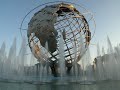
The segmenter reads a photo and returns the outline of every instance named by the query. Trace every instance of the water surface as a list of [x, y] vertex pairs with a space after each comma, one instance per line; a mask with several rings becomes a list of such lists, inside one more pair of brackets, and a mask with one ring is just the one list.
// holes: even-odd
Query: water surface
[[52, 82], [54, 83], [47, 83], [49, 84], [45, 83], [37, 84], [38, 83], [34, 84], [36, 83], [31, 83], [15, 82], [0, 82], [0, 90], [120, 90], [120, 81], [98, 81], [100, 82], [84, 83], [85, 82], [81, 83], [80, 82], [78, 83], [58, 83]]

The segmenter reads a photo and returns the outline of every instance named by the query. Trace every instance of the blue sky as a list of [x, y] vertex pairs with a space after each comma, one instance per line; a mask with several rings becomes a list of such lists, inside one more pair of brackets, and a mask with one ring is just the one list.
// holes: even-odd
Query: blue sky
[[[75, 3], [84, 5], [84, 7], [85, 7], [92, 11], [94, 15], [96, 23], [96, 32], [94, 37], [91, 42], [91, 43], [95, 44], [99, 43], [101, 47], [103, 46], [107, 47], [106, 46], [107, 37], [108, 35], [113, 45], [114, 46], [118, 44], [116, 43], [120, 43], [120, 39], [119, 41], [120, 35], [120, 0], [68, 0]], [[9, 46], [12, 44], [14, 37], [17, 37], [17, 42], [19, 47], [20, 40], [21, 38], [19, 29], [20, 27], [21, 22], [23, 18], [30, 10], [39, 5], [46, 2], [51, 1], [57, 1], [55, 0], [0, 0], [0, 47], [3, 41], [7, 42], [6, 43], [7, 48], [11, 48]], [[96, 47], [95, 45], [90, 45], [90, 46], [94, 51]], [[66, 0], [62, 0], [64, 1]]]

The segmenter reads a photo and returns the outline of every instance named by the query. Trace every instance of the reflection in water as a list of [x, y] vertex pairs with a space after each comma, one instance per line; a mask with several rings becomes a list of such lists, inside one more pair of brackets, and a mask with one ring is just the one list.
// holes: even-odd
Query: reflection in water
[[0, 90], [120, 90], [120, 81], [101, 81], [103, 82], [99, 82], [91, 84], [88, 84], [84, 85], [86, 84], [74, 83], [68, 83], [64, 84], [60, 83], [60, 84], [58, 83], [44, 84], [39, 85], [41, 84], [35, 84], [21, 83], [10, 83], [0, 82]]

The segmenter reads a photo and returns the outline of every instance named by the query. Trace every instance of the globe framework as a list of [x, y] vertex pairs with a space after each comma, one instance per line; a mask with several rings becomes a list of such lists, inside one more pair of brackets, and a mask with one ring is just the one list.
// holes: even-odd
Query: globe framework
[[[66, 67], [71, 68], [73, 62], [78, 62], [80, 59], [84, 54], [90, 42], [91, 38], [91, 31], [89, 30], [89, 26], [87, 21], [85, 17], [71, 4], [65, 3], [57, 3], [59, 4], [55, 4], [47, 6], [46, 6], [34, 14], [34, 15], [28, 24], [28, 29], [27, 34], [29, 46], [34, 56], [42, 63], [50, 62], [51, 63], [56, 67], [56, 63], [60, 62], [61, 58], [64, 59], [65, 65]], [[55, 64], [52, 63], [54, 62]]]

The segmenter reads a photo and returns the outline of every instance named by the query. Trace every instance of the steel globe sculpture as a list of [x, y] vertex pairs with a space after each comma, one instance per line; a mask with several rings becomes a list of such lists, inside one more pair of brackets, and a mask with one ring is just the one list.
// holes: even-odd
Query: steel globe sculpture
[[89, 29], [88, 21], [86, 19], [72, 4], [64, 3], [57, 3], [59, 4], [54, 4], [43, 7], [42, 9], [35, 13], [28, 24], [28, 28], [27, 32], [28, 42], [30, 49], [33, 54], [38, 60], [38, 61], [44, 65], [47, 63], [49, 63], [49, 65], [54, 76], [57, 76], [59, 67], [61, 67], [57, 64], [63, 62], [65, 63], [66, 71], [67, 72], [69, 73], [72, 67], [74, 62], [78, 62], [84, 54], [88, 47], [91, 39], [91, 32]]

